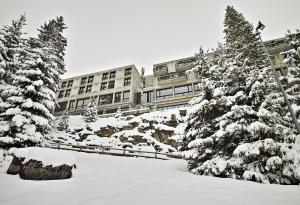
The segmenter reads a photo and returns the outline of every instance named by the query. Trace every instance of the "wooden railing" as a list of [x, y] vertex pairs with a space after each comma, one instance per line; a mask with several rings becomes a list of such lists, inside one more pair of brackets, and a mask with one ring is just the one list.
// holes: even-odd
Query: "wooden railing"
[[46, 147], [58, 149], [70, 150], [83, 152], [90, 153], [95, 153], [111, 155], [120, 156], [137, 157], [152, 158], [166, 160], [170, 158], [180, 158], [182, 157], [178, 154], [166, 153], [159, 152], [157, 151], [155, 152], [138, 150], [122, 148], [117, 148], [102, 146], [94, 145], [96, 146], [87, 146], [67, 144], [61, 143], [56, 143], [51, 142], [47, 143]]

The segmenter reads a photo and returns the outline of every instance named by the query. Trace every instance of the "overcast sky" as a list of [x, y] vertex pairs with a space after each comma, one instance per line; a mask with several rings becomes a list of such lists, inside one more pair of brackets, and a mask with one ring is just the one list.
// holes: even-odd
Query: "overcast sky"
[[0, 26], [10, 24], [11, 20], [26, 12], [27, 20], [26, 32], [30, 35], [36, 35], [36, 29], [51, 18], [62, 15], [65, 19], [68, 28], [65, 34], [68, 40], [68, 45], [66, 55], [67, 77], [93, 72], [125, 65], [134, 64], [139, 68], [145, 67], [147, 75], [152, 73], [152, 64], [192, 56], [202, 44], [205, 48], [215, 48], [218, 41], [223, 41], [223, 22], [226, 5], [232, 5], [243, 13], [246, 18], [255, 25], [260, 19], [266, 26], [263, 36], [265, 40], [284, 36], [287, 29], [300, 28], [300, 0], [84, 0], [80, 1], [72, 0], [0, 0]]

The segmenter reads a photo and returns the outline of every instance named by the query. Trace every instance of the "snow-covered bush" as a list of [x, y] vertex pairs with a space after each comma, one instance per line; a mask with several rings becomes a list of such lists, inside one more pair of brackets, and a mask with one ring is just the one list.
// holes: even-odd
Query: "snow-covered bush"
[[87, 106], [87, 107], [83, 115], [84, 117], [85, 122], [95, 122], [98, 118], [98, 116], [97, 111], [98, 113], [96, 102], [94, 99], [91, 99], [91, 100]]

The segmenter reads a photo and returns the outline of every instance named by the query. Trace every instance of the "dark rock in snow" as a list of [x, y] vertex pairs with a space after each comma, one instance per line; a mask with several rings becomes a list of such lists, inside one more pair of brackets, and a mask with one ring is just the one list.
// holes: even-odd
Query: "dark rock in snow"
[[8, 174], [14, 175], [19, 174], [20, 178], [28, 180], [52, 180], [67, 179], [72, 177], [72, 169], [77, 167], [75, 165], [71, 166], [67, 165], [64, 164], [59, 166], [53, 167], [52, 165], [44, 166], [43, 165], [41, 161], [34, 160], [32, 159], [25, 163], [23, 163], [24, 159], [25, 158], [19, 158], [15, 156], [14, 157], [7, 171], [7, 175]]

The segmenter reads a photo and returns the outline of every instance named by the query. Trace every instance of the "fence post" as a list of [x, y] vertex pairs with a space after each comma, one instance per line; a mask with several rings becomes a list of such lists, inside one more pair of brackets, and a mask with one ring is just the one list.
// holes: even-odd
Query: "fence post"
[[123, 154], [125, 157], [125, 151], [126, 151], [124, 147], [123, 149]]
[[82, 151], [82, 146], [80, 146], [80, 150]]
[[155, 158], [157, 158], [157, 150], [155, 153]]
[[57, 145], [57, 149], [60, 149], [60, 145], [58, 143]]

